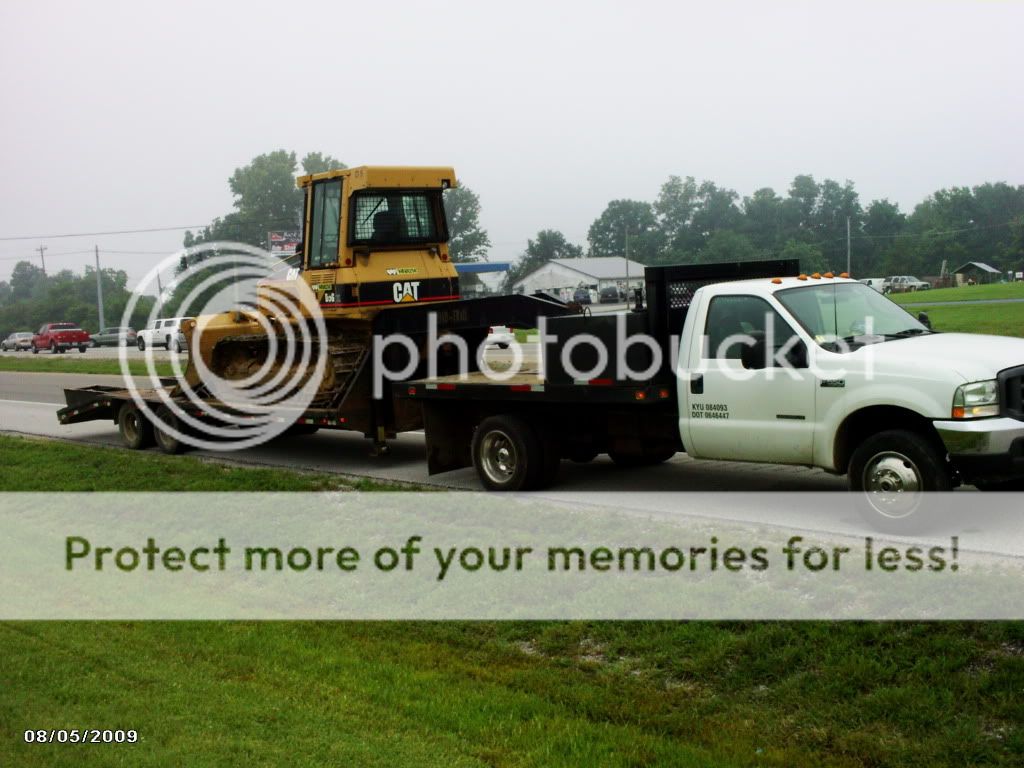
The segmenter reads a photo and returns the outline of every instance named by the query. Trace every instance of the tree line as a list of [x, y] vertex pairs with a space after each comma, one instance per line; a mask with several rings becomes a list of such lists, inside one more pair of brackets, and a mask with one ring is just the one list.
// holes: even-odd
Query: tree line
[[628, 250], [630, 258], [647, 265], [741, 261], [766, 258], [798, 258], [804, 271], [846, 270], [848, 220], [852, 274], [861, 277], [896, 274], [939, 275], [944, 261], [950, 271], [968, 261], [981, 261], [1003, 271], [1024, 269], [1024, 187], [1000, 182], [938, 190], [906, 213], [888, 199], [876, 199], [863, 207], [853, 182], [828, 179], [819, 182], [809, 175], [797, 175], [784, 196], [767, 186], [744, 197], [707, 179], [699, 183], [692, 177], [670, 176], [653, 201], [612, 200], [589, 228], [586, 248], [570, 243], [558, 230], [541, 230], [528, 244], [506, 278], [506, 288], [552, 258], [624, 255]]

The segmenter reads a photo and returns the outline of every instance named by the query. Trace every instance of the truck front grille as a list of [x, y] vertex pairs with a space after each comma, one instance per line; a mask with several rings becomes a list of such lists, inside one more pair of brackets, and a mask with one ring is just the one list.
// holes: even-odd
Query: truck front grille
[[999, 372], [998, 377], [1003, 413], [1012, 418], [1024, 421], [1024, 365]]

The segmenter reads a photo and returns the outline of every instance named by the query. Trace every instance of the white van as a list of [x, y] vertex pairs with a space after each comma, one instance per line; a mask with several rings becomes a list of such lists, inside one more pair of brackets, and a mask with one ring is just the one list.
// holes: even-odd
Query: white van
[[874, 278], [864, 278], [859, 280], [859, 282], [872, 288], [880, 293], [884, 293], [884, 290], [886, 279], [881, 277]]
[[155, 347], [162, 346], [170, 351], [181, 352], [185, 345], [185, 339], [181, 331], [181, 325], [186, 321], [195, 319], [191, 317], [157, 319], [151, 325], [137, 333], [137, 345], [139, 350], [144, 350], [148, 347]]

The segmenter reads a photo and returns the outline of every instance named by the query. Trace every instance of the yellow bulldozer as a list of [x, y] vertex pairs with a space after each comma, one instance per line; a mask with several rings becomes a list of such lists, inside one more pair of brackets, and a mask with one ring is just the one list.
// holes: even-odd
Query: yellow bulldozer
[[[465, 339], [471, 352], [468, 368], [475, 371], [474, 353], [492, 325], [535, 327], [538, 316], [566, 314], [564, 304], [545, 296], [502, 296], [467, 299], [460, 298], [458, 270], [450, 258], [443, 192], [458, 185], [451, 167], [375, 167], [365, 166], [298, 177], [297, 186], [304, 191], [303, 232], [294, 265], [281, 278], [263, 281], [255, 311], [234, 311], [200, 318], [184, 329], [193, 355], [184, 374], [187, 385], [202, 394], [204, 384], [196, 356], [219, 378], [243, 381], [265, 365], [270, 354], [281, 358], [270, 365], [270, 378], [289, 362], [284, 356], [285, 343], [272, 345], [268, 326], [283, 339], [288, 325], [306, 324], [309, 331], [316, 322], [326, 333], [327, 360], [320, 370], [315, 395], [308, 411], [297, 418], [295, 429], [312, 431], [321, 427], [356, 430], [373, 439], [379, 451], [395, 433], [423, 427], [419, 407], [392, 396], [390, 389], [401, 382], [388, 381], [386, 391], [374, 398], [370, 377], [372, 336], [398, 333], [414, 340], [417, 360], [408, 379], [426, 374], [428, 314], [434, 314], [438, 335], [453, 334]], [[388, 370], [404, 370], [411, 362], [407, 348], [387, 349]], [[442, 347], [436, 370], [440, 373], [457, 372], [460, 360], [445, 356], [453, 350]], [[302, 312], [282, 313], [272, 295], [294, 297]]]

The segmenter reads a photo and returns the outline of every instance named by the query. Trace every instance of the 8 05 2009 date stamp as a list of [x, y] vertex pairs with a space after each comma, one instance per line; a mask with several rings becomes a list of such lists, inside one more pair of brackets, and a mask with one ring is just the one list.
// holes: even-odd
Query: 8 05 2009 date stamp
[[134, 729], [118, 729], [74, 728], [72, 729], [29, 729], [24, 731], [23, 738], [25, 743], [50, 744], [134, 744], [140, 741], [138, 731]]

